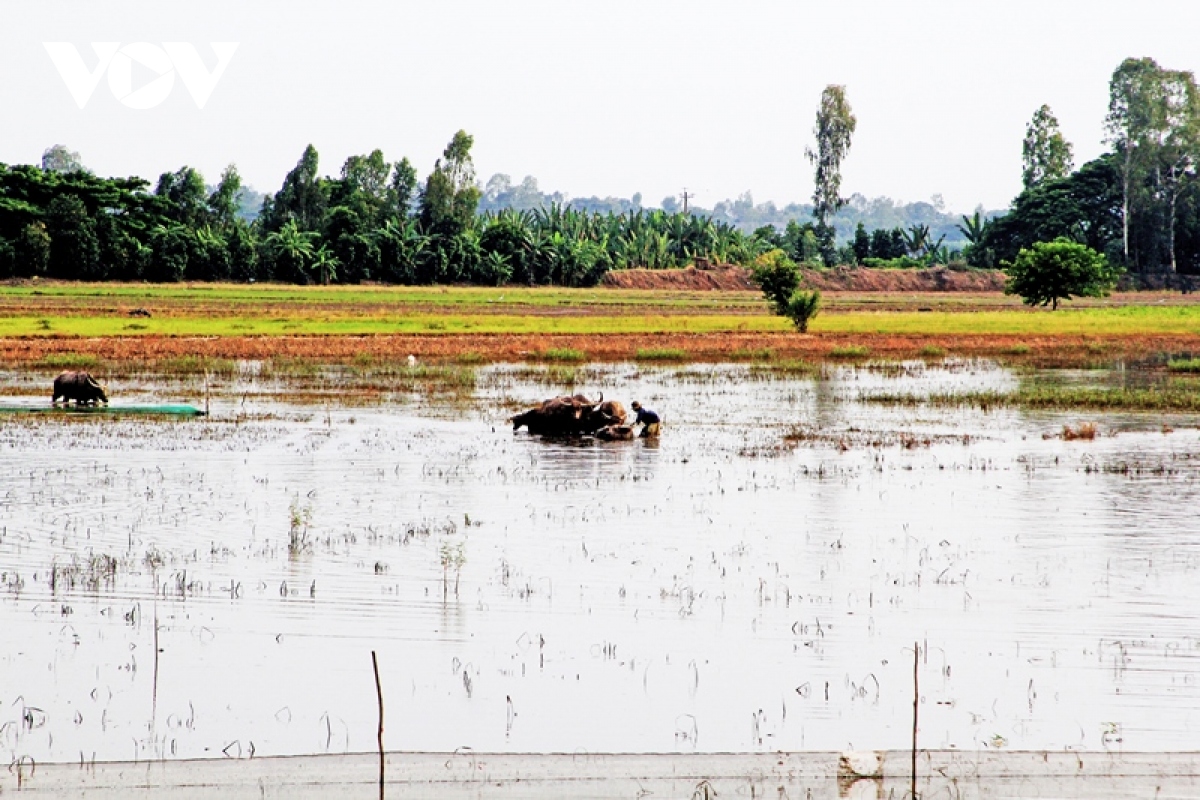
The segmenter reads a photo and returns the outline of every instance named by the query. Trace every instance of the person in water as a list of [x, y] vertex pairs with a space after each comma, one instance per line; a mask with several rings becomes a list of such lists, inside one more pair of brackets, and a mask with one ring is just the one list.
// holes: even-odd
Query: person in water
[[643, 427], [639, 435], [640, 438], [646, 438], [655, 437], [659, 436], [661, 420], [658, 414], [654, 411], [644, 407], [639, 401], [633, 401], [631, 407], [636, 413], [634, 424], [642, 424]]

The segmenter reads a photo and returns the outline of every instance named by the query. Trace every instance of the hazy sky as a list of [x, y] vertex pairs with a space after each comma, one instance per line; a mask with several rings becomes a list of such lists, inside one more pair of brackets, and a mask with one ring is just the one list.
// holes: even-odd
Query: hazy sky
[[[96, 173], [154, 177], [188, 163], [212, 182], [230, 161], [255, 188], [274, 192], [309, 142], [318, 148], [323, 173], [337, 174], [346, 156], [381, 148], [390, 161], [407, 155], [424, 178], [456, 129], [475, 135], [474, 159], [481, 182], [497, 172], [537, 178], [542, 189], [577, 196], [642, 194], [648, 205], [688, 188], [705, 207], [749, 190], [757, 201], [806, 201], [812, 193], [811, 167], [804, 158], [822, 88], [844, 83], [859, 125], [843, 171], [843, 192], [923, 201], [940, 192], [950, 210], [1006, 206], [1019, 189], [1021, 138], [1036, 107], [1051, 105], [1080, 163], [1100, 153], [1109, 75], [1125, 56], [1151, 56], [1165, 67], [1200, 71], [1200, 1], [855, 0], [790, 2], [441, 0], [417, 3], [364, 0], [265, 2], [86, 0], [5, 0], [0, 7], [0, 162], [36, 163], [49, 144], [68, 144]], [[152, 109], [129, 108], [117, 96], [148, 83], [160, 74], [137, 59], [166, 42], [192, 43], [208, 71], [219, 63], [210, 42], [239, 43], [202, 110], [184, 83], [177, 63], [171, 93]], [[81, 110], [43, 42], [71, 42], [87, 71], [100, 64], [91, 42], [120, 42], [122, 47]]]

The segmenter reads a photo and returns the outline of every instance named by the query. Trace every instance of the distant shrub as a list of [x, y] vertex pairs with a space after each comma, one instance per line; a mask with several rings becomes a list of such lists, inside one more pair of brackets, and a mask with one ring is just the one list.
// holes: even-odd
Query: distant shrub
[[769, 348], [762, 348], [758, 349], [739, 349], [732, 351], [729, 355], [729, 359], [737, 361], [749, 360], [752, 361], [772, 361], [775, 356], [774, 351]]
[[1191, 359], [1174, 359], [1169, 361], [1167, 366], [1168, 370], [1173, 372], [1196, 373], [1200, 373], [1200, 358], [1193, 358]]
[[870, 257], [863, 259], [863, 266], [872, 268], [883, 269], [905, 269], [922, 268], [928, 266], [925, 262], [909, 256], [900, 256], [902, 257], [887, 259]]
[[760, 288], [776, 314], [789, 318], [800, 333], [806, 332], [810, 320], [818, 314], [821, 294], [817, 291], [808, 292], [798, 291], [800, 276], [796, 265], [782, 249], [774, 249], [759, 256], [753, 261], [752, 278]]
[[818, 316], [821, 296], [819, 291], [814, 290], [810, 292], [798, 291], [793, 294], [788, 303], [784, 315], [791, 320], [798, 331], [806, 334], [810, 320]]
[[921, 349], [919, 354], [924, 357], [938, 358], [946, 356], [946, 350], [941, 347], [933, 345], [926, 345]]
[[835, 346], [829, 352], [830, 356], [836, 358], [860, 358], [868, 356], [870, 352], [868, 347], [861, 345], [847, 345], [843, 346]]
[[552, 362], [581, 362], [586, 360], [586, 355], [583, 351], [572, 348], [551, 348], [537, 354], [540, 359]]

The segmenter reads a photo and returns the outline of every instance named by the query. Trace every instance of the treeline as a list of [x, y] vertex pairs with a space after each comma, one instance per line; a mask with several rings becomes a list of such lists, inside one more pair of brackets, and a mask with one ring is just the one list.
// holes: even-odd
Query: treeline
[[[961, 231], [962, 216], [947, 211], [942, 198], [936, 195], [928, 201], [899, 202], [887, 197], [869, 198], [854, 192], [831, 218], [838, 240], [844, 244], [852, 240], [859, 224], [869, 230], [908, 230], [913, 226], [924, 226], [934, 240], [942, 239], [950, 249], [960, 249], [969, 242]], [[509, 175], [500, 173], [492, 176], [483, 186], [479, 209], [483, 212], [509, 209], [530, 210], [560, 205], [587, 212], [627, 214], [643, 209], [643, 196], [638, 192], [629, 198], [613, 197], [569, 197], [560, 192], [542, 192], [535, 177], [527, 176], [519, 183], [514, 183]], [[781, 232], [791, 223], [802, 224], [812, 219], [814, 206], [810, 203], [790, 203], [780, 206], [770, 201], [756, 203], [751, 192], [746, 192], [734, 199], [722, 200], [710, 205], [689, 201], [688, 213], [701, 217], [709, 217], [748, 233], [770, 225]], [[660, 207], [671, 215], [683, 210], [680, 197], [667, 196], [661, 200]], [[984, 219], [1000, 215], [1002, 211], [979, 210]]]
[[1109, 84], [1109, 109], [1105, 121], [1105, 139], [1113, 150], [1075, 170], [1071, 166], [1071, 147], [1062, 138], [1050, 109], [1044, 105], [1031, 120], [1023, 147], [1025, 188], [1006, 215], [979, 225], [971, 233], [968, 260], [982, 267], [1014, 262], [1020, 249], [1064, 237], [1103, 253], [1110, 262], [1138, 275], [1200, 274], [1200, 91], [1191, 72], [1165, 69], [1149, 58], [1126, 59], [1114, 72]]
[[[232, 165], [212, 187], [190, 166], [161, 175], [153, 189], [141, 178], [102, 178], [87, 172], [76, 155], [59, 146], [48, 149], [40, 166], [0, 166], [0, 278], [41, 276], [82, 280], [356, 282], [593, 285], [611, 269], [680, 267], [699, 260], [752, 266], [776, 249], [796, 264], [907, 267], [940, 264], [993, 268], [1012, 263], [1022, 249], [1064, 237], [1103, 253], [1111, 263], [1134, 274], [1200, 273], [1200, 92], [1191, 73], [1164, 69], [1150, 59], [1126, 59], [1113, 74], [1105, 130], [1111, 152], [1074, 170], [1070, 149], [1047, 105], [1036, 111], [1023, 144], [1023, 191], [1001, 217], [984, 213], [952, 218], [935, 202], [898, 207], [892, 201], [838, 198], [835, 180], [819, 181], [823, 162], [817, 156], [820, 205], [756, 205], [748, 194], [708, 210], [691, 208], [685, 213], [668, 197], [662, 209], [643, 209], [638, 194], [628, 200], [545, 196], [531, 177], [514, 186], [508, 176], [494, 176], [483, 188], [476, 182], [469, 135], [458, 131], [423, 183], [407, 158], [390, 164], [379, 150], [347, 159], [337, 177], [321, 176], [316, 148], [309, 146], [276, 193], [263, 196], [257, 215], [247, 208], [249, 193]], [[855, 123], [846, 104], [846, 138]]]
[[215, 187], [207, 187], [201, 174], [189, 166], [161, 176], [152, 191], [145, 180], [100, 178], [52, 147], [41, 166], [0, 166], [0, 277], [46, 277], [87, 280], [344, 282], [439, 283], [594, 285], [609, 269], [677, 267], [702, 259], [720, 263], [749, 264], [772, 243], [711, 218], [639, 208], [622, 213], [582, 211], [559, 204], [520, 211], [477, 212], [480, 196], [470, 155], [472, 137], [459, 131], [422, 185], [410, 161], [387, 162], [380, 151], [347, 159], [338, 178], [320, 176], [318, 152], [310, 145], [274, 195], [265, 196], [259, 215], [249, 222], [239, 210], [244, 195], [237, 169], [228, 167]]

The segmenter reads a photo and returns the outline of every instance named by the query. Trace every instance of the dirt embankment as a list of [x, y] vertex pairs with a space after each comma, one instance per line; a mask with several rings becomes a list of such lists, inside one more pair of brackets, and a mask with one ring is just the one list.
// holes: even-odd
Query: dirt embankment
[[703, 269], [691, 266], [681, 269], [627, 269], [608, 271], [603, 278], [600, 285], [611, 288], [656, 290], [711, 290], [724, 291], [755, 290], [759, 289], [751, 280], [749, 270], [743, 267], [725, 266]]
[[[943, 292], [966, 291], [970, 292], [1003, 291], [1005, 274], [995, 270], [956, 271], [941, 267], [926, 269], [881, 269], [840, 267], [828, 271], [801, 270], [802, 286], [825, 291], [892, 292]], [[640, 269], [614, 270], [604, 276], [602, 286], [631, 289], [722, 290], [758, 290], [746, 268], [731, 265], [702, 269], [694, 267], [658, 270]]]

